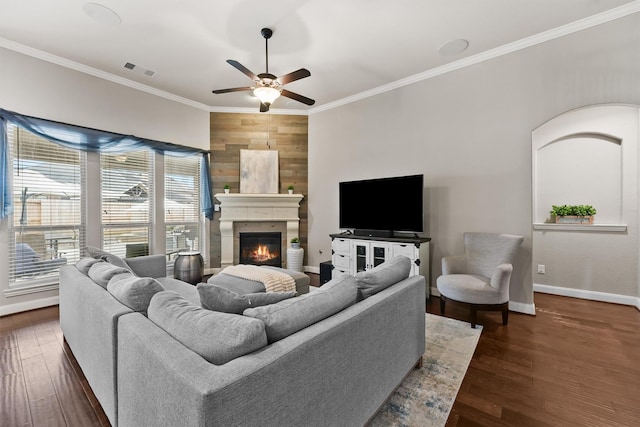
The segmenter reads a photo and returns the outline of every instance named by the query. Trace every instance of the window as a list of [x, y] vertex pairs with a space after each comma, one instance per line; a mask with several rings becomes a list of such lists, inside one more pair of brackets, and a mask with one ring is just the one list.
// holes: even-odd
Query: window
[[172, 259], [180, 250], [200, 250], [200, 210], [199, 205], [200, 183], [200, 156], [195, 155], [178, 157], [165, 154], [165, 186], [164, 217], [166, 228], [166, 252]]
[[[64, 148], [10, 123], [7, 127], [7, 135], [12, 157], [11, 171], [15, 208], [10, 227], [9, 270], [9, 281], [13, 284], [30, 283], [53, 276], [57, 276], [61, 265], [74, 263], [80, 258], [80, 249], [84, 244], [85, 225], [83, 221], [82, 204], [81, 177], [85, 162], [84, 152]], [[73, 135], [66, 135], [67, 139], [77, 137]]]
[[[87, 245], [100, 246], [107, 251], [123, 257], [128, 257], [163, 251], [162, 245], [168, 252], [187, 249], [206, 250], [206, 240], [202, 240], [205, 216], [212, 220], [213, 208], [208, 172], [208, 154], [201, 150], [169, 143], [150, 140], [26, 116], [0, 108], [0, 217], [8, 226], [0, 231], [0, 240], [8, 241], [7, 255], [8, 269], [0, 273], [17, 291], [27, 293], [53, 289], [62, 265], [73, 264], [85, 255], [84, 249]], [[165, 176], [165, 158], [169, 174]], [[167, 194], [162, 194], [164, 182]]]
[[102, 248], [106, 251], [122, 257], [131, 257], [150, 254], [149, 249], [152, 245], [153, 191], [153, 152], [149, 150], [141, 150], [117, 154], [100, 154], [101, 186]]

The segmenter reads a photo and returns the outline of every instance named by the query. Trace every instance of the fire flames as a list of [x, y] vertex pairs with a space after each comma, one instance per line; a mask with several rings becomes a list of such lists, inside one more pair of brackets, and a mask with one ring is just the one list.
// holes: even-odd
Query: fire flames
[[277, 253], [272, 253], [266, 245], [258, 245], [256, 249], [251, 254], [251, 258], [259, 262], [264, 262], [278, 257]]

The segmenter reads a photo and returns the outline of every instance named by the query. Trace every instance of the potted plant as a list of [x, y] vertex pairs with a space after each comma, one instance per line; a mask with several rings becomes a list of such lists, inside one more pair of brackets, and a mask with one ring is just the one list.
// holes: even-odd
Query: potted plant
[[298, 237], [295, 237], [291, 239], [291, 244], [292, 248], [299, 248], [300, 246], [300, 241]]
[[552, 205], [552, 209], [550, 213], [555, 219], [555, 223], [574, 224], [593, 224], [594, 216], [596, 213], [596, 209], [590, 205]]
[[293, 185], [289, 185], [288, 188], [288, 192], [289, 194], [293, 194], [294, 187]]
[[224, 187], [224, 193], [228, 194], [230, 190], [230, 186], [227, 184], [225, 184]]

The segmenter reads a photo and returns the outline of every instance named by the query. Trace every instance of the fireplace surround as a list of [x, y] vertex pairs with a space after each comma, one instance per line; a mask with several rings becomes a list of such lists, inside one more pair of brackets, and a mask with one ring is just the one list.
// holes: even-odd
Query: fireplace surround
[[[283, 249], [293, 237], [299, 237], [299, 206], [304, 196], [300, 194], [269, 194], [219, 193], [214, 196], [220, 203], [221, 268], [234, 264], [234, 257], [239, 251], [239, 240], [236, 228], [242, 227], [242, 232], [263, 231], [266, 227], [278, 229], [282, 229]], [[281, 256], [285, 255], [287, 251], [281, 250]], [[250, 229], [254, 222], [255, 230]], [[283, 267], [286, 259], [282, 258]]]

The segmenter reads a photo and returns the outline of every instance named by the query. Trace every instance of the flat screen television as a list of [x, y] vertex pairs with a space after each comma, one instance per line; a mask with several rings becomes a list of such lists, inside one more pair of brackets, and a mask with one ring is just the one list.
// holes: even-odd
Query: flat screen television
[[423, 175], [415, 175], [342, 182], [339, 183], [339, 229], [353, 229], [355, 234], [382, 237], [393, 237], [394, 232], [423, 232]]

